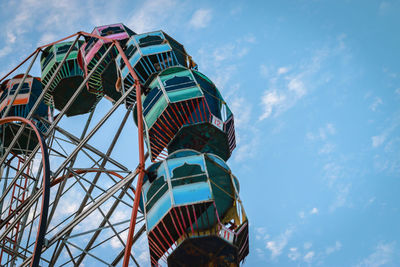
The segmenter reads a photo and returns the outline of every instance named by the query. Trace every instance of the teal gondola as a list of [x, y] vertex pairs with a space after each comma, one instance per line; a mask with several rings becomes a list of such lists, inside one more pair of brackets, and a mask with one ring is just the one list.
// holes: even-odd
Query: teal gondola
[[[83, 41], [78, 41], [72, 49], [65, 62], [56, 76], [53, 82], [49, 85], [49, 89], [45, 95], [45, 102], [46, 104], [59, 110], [62, 110], [82, 83], [84, 80], [84, 73], [78, 62], [78, 54], [79, 48], [83, 43]], [[48, 47], [42, 52], [41, 59], [42, 80], [43, 86], [47, 86], [56, 69], [62, 61], [73, 42], [61, 42]], [[100, 97], [90, 93], [84, 88], [67, 111], [64, 113], [68, 116], [73, 116], [87, 113], [92, 110], [100, 99]]]
[[[147, 81], [151, 80], [154, 75], [167, 68], [174, 66], [194, 67], [195, 65], [190, 56], [188, 56], [184, 48], [184, 46], [162, 31], [155, 31], [153, 32], [145, 33], [132, 36], [128, 41], [125, 48], [125, 53], [130, 63], [142, 84], [146, 84]], [[116, 59], [119, 74], [122, 80], [121, 84], [123, 92], [127, 91], [135, 82], [120, 54]], [[136, 94], [132, 93], [128, 98], [126, 103], [127, 107], [131, 107], [136, 101]]]
[[177, 150], [185, 148], [194, 149], [201, 152], [216, 154], [225, 160], [229, 159], [231, 153], [236, 146], [233, 114], [215, 86], [206, 76], [196, 70], [192, 70], [182, 67], [171, 67], [160, 72], [152, 81], [149, 86], [149, 91], [146, 95], [142, 97], [144, 122], [146, 131], [146, 143], [150, 152], [152, 161], [166, 158], [167, 154]]
[[[223, 257], [224, 261], [236, 264], [242, 260], [248, 253], [248, 224], [246, 216], [238, 196], [239, 186], [238, 180], [232, 174], [229, 168], [221, 158], [212, 154], [205, 154], [192, 150], [179, 150], [169, 155], [165, 161], [155, 163], [148, 168], [144, 180], [140, 205], [141, 209], [145, 214], [152, 266], [156, 265], [159, 259], [173, 251], [170, 261], [183, 263], [192, 261], [196, 259], [195, 255], [181, 253], [196, 243], [196, 247], [205, 251], [205, 255], [198, 255], [201, 260], [209, 263], [211, 256]], [[228, 248], [223, 251], [216, 249], [216, 246]], [[211, 242], [214, 246], [207, 246]]]

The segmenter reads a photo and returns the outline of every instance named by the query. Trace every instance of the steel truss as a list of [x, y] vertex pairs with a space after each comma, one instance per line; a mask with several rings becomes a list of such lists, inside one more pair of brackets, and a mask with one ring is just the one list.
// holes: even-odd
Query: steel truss
[[[141, 85], [137, 83], [124, 93], [111, 107], [103, 99], [91, 113], [74, 118], [72, 123], [64, 115], [75, 101], [81, 91], [86, 89], [87, 82], [114, 46], [118, 49], [135, 80], [139, 81], [117, 40], [113, 42], [91, 72], [86, 77], [64, 108], [51, 120], [40, 119], [49, 126], [47, 133], [35, 137], [44, 141], [31, 150], [27, 147], [21, 147], [18, 140], [27, 129], [36, 130], [34, 124], [20, 123], [7, 117], [12, 105], [7, 107], [0, 122], [4, 128], [5, 123], [14, 124], [13, 138], [9, 146], [3, 148], [0, 160], [0, 188], [2, 192], [0, 199], [0, 249], [2, 266], [78, 266], [82, 264], [116, 266], [124, 257], [123, 265], [128, 266], [130, 258], [138, 266], [137, 256], [134, 252], [137, 246], [132, 247], [145, 233], [144, 216], [138, 209], [140, 189], [144, 173], [144, 165], [147, 157], [144, 153], [141, 108]], [[139, 163], [136, 167], [122, 162], [132, 163], [121, 151], [113, 154], [122, 135], [136, 130], [130, 117], [131, 111], [125, 109], [124, 100], [136, 89], [139, 116], [138, 131]], [[12, 104], [43, 48], [71, 38], [76, 38], [40, 95], [25, 120], [32, 119], [36, 110], [58, 74], [77, 41], [81, 38], [93, 35], [81, 31], [56, 42], [40, 47], [3, 78], [0, 82], [31, 59], [30, 63], [11, 101]], [[34, 130], [28, 138], [34, 140]], [[136, 188], [131, 184], [137, 179]], [[0, 136], [3, 145], [5, 136]], [[137, 151], [129, 151], [131, 156]], [[108, 39], [97, 35], [96, 38]]]

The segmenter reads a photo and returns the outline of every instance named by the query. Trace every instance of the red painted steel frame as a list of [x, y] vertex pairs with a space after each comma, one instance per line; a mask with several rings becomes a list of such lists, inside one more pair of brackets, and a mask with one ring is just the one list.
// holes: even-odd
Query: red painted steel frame
[[25, 118], [21, 117], [12, 116], [0, 119], [0, 125], [7, 123], [18, 121], [31, 126], [35, 133], [38, 139], [42, 153], [43, 173], [43, 185], [42, 198], [41, 209], [35, 245], [32, 255], [32, 260], [30, 266], [38, 266], [42, 249], [46, 227], [47, 221], [47, 212], [49, 204], [49, 188], [50, 182], [49, 163], [47, 149], [46, 145], [43, 140], [39, 132], [33, 123]]
[[144, 147], [143, 138], [143, 118], [142, 113], [141, 90], [141, 85], [139, 79], [125, 54], [120, 45], [116, 40], [114, 42], [124, 62], [128, 68], [130, 73], [135, 80], [136, 94], [137, 115], [138, 125], [138, 135], [139, 157], [139, 174], [136, 189], [134, 201], [134, 205], [132, 211], [130, 225], [125, 250], [123, 263], [123, 267], [128, 267], [129, 263], [131, 250], [133, 242], [133, 239], [136, 221], [139, 203], [143, 181], [145, 165]]
[[[141, 86], [139, 79], [124, 52], [118, 41], [108, 38], [81, 31], [46, 45], [41, 46], [33, 53], [15, 68], [3, 77], [0, 80], [0, 82], [7, 77], [22, 65], [39, 50], [54, 44], [61, 42], [77, 35], [88, 36], [112, 42], [116, 47], [129, 70], [130, 73], [135, 80], [137, 113], [138, 123], [138, 135], [139, 157], [139, 174], [136, 189], [134, 203], [132, 211], [130, 224], [124, 256], [123, 267], [127, 267], [129, 264], [130, 254], [132, 246], [135, 227], [138, 209], [145, 168], [145, 162], [143, 136], [143, 118], [142, 113], [141, 90]], [[0, 124], [10, 122], [14, 120], [20, 121], [28, 124], [33, 125], [31, 122], [23, 118], [15, 117], [8, 117], [0, 121]], [[35, 127], [33, 127], [37, 133], [39, 139], [40, 134]], [[42, 144], [40, 142], [42, 150], [43, 152]], [[35, 251], [36, 249], [36, 243], [35, 245]], [[31, 267], [33, 262], [32, 260]]]

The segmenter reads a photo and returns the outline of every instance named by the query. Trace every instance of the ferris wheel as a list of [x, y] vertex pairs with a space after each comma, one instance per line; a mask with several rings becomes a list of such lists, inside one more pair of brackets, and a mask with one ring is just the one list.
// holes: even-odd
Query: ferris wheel
[[[234, 116], [217, 88], [209, 78], [197, 70], [197, 66], [180, 43], [161, 30], [139, 35], [121, 23], [94, 27], [93, 33], [79, 32], [38, 48], [27, 58], [0, 80], [0, 191], [0, 265], [5, 266], [115, 266], [119, 265], [184, 266], [197, 262], [201, 266], [238, 266], [249, 253], [248, 222], [239, 194], [239, 182], [226, 163], [235, 147]], [[41, 75], [32, 72], [35, 65], [40, 65]]]

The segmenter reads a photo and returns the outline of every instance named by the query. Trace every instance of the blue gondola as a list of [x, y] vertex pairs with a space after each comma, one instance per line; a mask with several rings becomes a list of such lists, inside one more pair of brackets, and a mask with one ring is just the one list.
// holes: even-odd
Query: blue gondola
[[[158, 259], [173, 252], [168, 258], [169, 266], [181, 266], [194, 261], [206, 263], [217, 257], [225, 263], [238, 264], [248, 254], [248, 223], [238, 195], [239, 187], [238, 180], [231, 173], [230, 169], [222, 159], [216, 155], [199, 153], [193, 150], [180, 150], [169, 155], [165, 161], [156, 163], [149, 167], [145, 175], [140, 206], [145, 213], [147, 233], [149, 242], [152, 265], [157, 265]], [[197, 255], [184, 252], [194, 246], [204, 252]]]
[[[190, 56], [188, 56], [183, 46], [171, 37], [162, 31], [156, 31], [147, 33], [135, 35], [130, 38], [126, 44], [125, 53], [131, 65], [138, 76], [142, 84], [146, 84], [154, 75], [167, 68], [174, 66], [182, 66], [189, 67], [194, 66]], [[121, 55], [117, 55], [116, 61], [119, 73], [122, 80], [121, 86], [123, 92], [127, 91], [135, 82], [127, 67], [122, 59]], [[133, 105], [137, 99], [135, 93], [128, 97], [127, 102], [128, 107]]]

